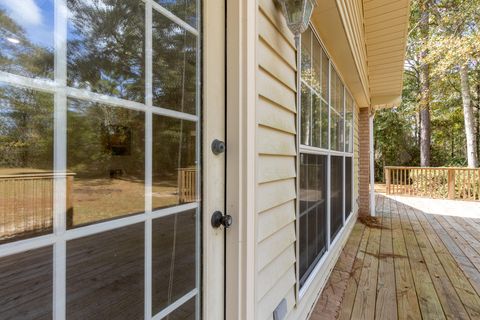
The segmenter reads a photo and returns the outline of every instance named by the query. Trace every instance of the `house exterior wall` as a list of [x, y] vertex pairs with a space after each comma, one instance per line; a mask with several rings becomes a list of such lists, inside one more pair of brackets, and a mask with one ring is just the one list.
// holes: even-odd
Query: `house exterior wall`
[[[329, 275], [353, 226], [358, 208], [359, 178], [359, 109], [355, 106], [354, 115], [354, 198], [353, 205], [354, 215], [345, 226], [337, 241], [333, 245], [309, 287], [301, 297], [298, 294], [296, 263], [297, 259], [296, 248], [296, 203], [297, 199], [296, 168], [297, 154], [296, 148], [297, 120], [296, 91], [296, 49], [293, 35], [288, 29], [280, 9], [274, 0], [259, 0], [257, 18], [257, 40], [256, 49], [257, 71], [256, 131], [255, 135], [256, 147], [256, 171], [255, 250], [255, 319], [273, 319], [273, 312], [282, 300], [286, 299], [287, 309], [287, 319], [306, 319]], [[356, 34], [357, 38], [351, 38], [359, 52], [358, 64], [363, 65], [365, 59], [361, 44], [363, 31], [358, 29], [362, 26], [358, 3], [353, 8], [349, 5], [344, 9], [352, 15], [347, 21], [352, 34]], [[338, 70], [342, 72], [357, 72], [357, 70]], [[335, 63], [335, 51], [330, 53]]]
[[256, 130], [257, 156], [256, 234], [256, 319], [273, 319], [273, 312], [282, 299], [286, 299], [288, 312], [292, 311], [295, 305], [296, 261], [296, 240], [295, 217], [296, 189], [296, 50], [293, 36], [286, 26], [283, 16], [273, 0], [259, 0], [257, 23], [258, 27], [257, 54], [257, 99], [256, 112], [257, 126]]

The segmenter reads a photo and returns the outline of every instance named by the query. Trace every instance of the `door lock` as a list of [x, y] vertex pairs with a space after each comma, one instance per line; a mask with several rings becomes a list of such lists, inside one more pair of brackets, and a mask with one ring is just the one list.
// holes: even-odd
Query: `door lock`
[[224, 215], [223, 213], [219, 211], [215, 211], [212, 216], [211, 221], [212, 226], [215, 228], [217, 228], [221, 226], [222, 224], [227, 230], [232, 224], [233, 220], [232, 216], [228, 215]]
[[226, 149], [225, 142], [221, 141], [222, 140], [214, 139], [211, 145], [212, 152], [216, 155], [218, 155], [225, 152]]

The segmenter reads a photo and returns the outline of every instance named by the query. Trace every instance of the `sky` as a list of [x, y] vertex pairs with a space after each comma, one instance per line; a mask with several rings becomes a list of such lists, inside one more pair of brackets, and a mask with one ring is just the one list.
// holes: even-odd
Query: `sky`
[[16, 23], [24, 28], [31, 42], [49, 48], [53, 48], [54, 38], [53, 34], [54, 22], [54, 0], [19, 0], [15, 1], [9, 0], [0, 0], [0, 8], [6, 11], [10, 18], [12, 18]]

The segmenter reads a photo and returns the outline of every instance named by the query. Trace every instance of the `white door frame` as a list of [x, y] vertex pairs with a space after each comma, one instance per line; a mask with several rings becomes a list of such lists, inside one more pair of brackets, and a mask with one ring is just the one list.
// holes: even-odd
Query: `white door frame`
[[214, 229], [211, 224], [211, 217], [213, 212], [218, 211], [224, 212], [225, 206], [225, 154], [215, 155], [210, 148], [213, 140], [218, 139], [225, 142], [225, 4], [225, 0], [203, 0], [203, 30], [202, 34], [203, 76], [203, 100], [202, 104], [203, 118], [202, 122], [203, 138], [202, 146], [203, 156], [203, 215], [202, 228], [203, 244], [202, 275], [203, 279], [202, 288], [203, 319], [223, 319], [225, 311], [225, 232], [223, 227]]
[[257, 128], [256, 117], [256, 104], [257, 98], [256, 83], [257, 65], [256, 56], [258, 4], [256, 0], [227, 0], [227, 17], [226, 23], [227, 35], [226, 43], [227, 67], [227, 160], [226, 205], [227, 211], [233, 218], [233, 224], [226, 234], [226, 319], [255, 319], [255, 275], [256, 209], [255, 195], [257, 190], [256, 180], [256, 149], [255, 136]]

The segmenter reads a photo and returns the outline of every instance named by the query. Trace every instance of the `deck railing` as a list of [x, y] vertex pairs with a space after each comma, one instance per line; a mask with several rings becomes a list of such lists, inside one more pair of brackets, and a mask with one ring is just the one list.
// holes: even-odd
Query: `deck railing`
[[442, 199], [480, 201], [480, 169], [451, 167], [443, 167], [439, 168], [427, 167], [394, 167], [390, 166], [385, 168], [386, 194], [436, 198]]
[[[54, 193], [53, 188], [55, 177], [65, 177], [65, 175], [56, 175], [53, 173], [33, 173], [28, 174], [0, 175], [0, 240], [4, 240], [12, 237], [16, 237], [44, 231], [51, 229], [53, 224], [53, 197]], [[70, 173], [66, 175], [67, 181], [67, 194], [66, 198], [67, 218], [67, 224], [71, 225], [72, 191], [74, 174]]]

